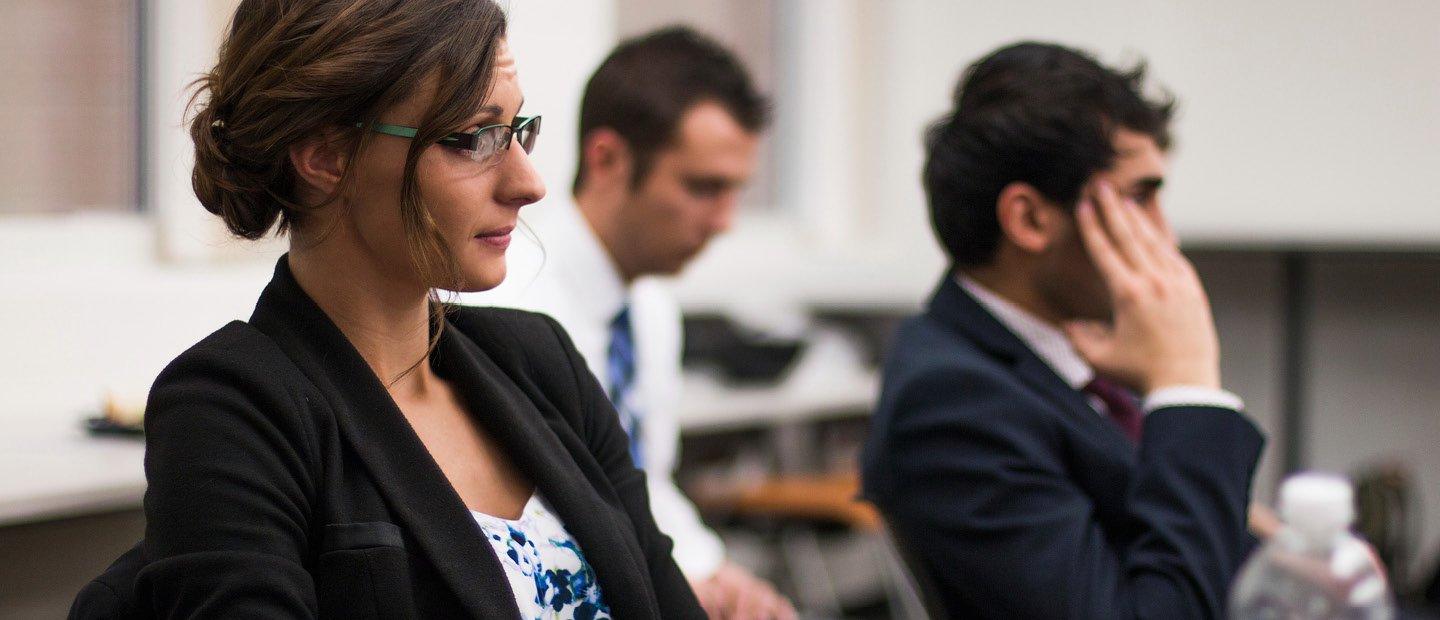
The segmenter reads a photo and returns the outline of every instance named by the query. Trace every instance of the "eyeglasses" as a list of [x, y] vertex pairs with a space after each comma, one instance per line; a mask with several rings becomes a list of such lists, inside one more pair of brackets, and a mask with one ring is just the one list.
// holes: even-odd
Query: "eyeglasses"
[[[472, 131], [452, 133], [438, 140], [437, 144], [465, 151], [475, 161], [485, 163], [492, 161], [511, 146], [512, 141], [517, 141], [527, 154], [532, 152], [541, 127], [541, 115], [527, 117], [516, 116], [510, 125], [498, 124], [484, 126]], [[376, 123], [370, 126], [374, 132], [404, 138], [415, 138], [419, 129], [413, 127]], [[365, 123], [356, 123], [356, 127], [366, 127]]]

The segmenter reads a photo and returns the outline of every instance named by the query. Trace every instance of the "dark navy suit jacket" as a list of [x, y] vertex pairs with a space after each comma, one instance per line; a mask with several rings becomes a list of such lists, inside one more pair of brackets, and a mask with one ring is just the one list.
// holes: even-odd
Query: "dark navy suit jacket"
[[1245, 527], [1252, 475], [1264, 441], [1257, 428], [1238, 412], [1217, 407], [1167, 407], [1148, 413], [1138, 447], [952, 279], [946, 277], [923, 314], [902, 324], [886, 363], [883, 390], [863, 459], [864, 494], [882, 510], [894, 533], [933, 582], [949, 616], [963, 618], [1222, 618], [1228, 585], [1253, 542]]

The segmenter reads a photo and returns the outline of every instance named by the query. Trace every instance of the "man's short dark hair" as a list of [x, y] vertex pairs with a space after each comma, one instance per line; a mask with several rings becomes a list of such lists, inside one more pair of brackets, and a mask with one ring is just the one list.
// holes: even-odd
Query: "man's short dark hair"
[[747, 131], [758, 134], [768, 122], [769, 102], [757, 90], [745, 68], [733, 54], [715, 41], [688, 27], [672, 26], [624, 41], [608, 56], [588, 81], [582, 100], [579, 129], [582, 160], [577, 170], [573, 190], [578, 192], [584, 176], [583, 143], [593, 130], [607, 127], [615, 131], [627, 142], [636, 162], [632, 183], [637, 184], [647, 176], [657, 152], [673, 141], [682, 116], [694, 105], [706, 102], [718, 103]]
[[1090, 176], [1112, 166], [1116, 155], [1111, 142], [1115, 130], [1123, 128], [1150, 136], [1162, 150], [1170, 145], [1169, 124], [1175, 103], [1170, 95], [1151, 101], [1144, 97], [1145, 63], [1120, 71], [1109, 69], [1084, 52], [1053, 44], [1026, 42], [1000, 48], [966, 68], [954, 93], [952, 111], [929, 127], [925, 139], [927, 155], [923, 175], [933, 229], [955, 266], [983, 265], [993, 260], [1001, 235], [995, 207], [1001, 191], [1012, 182], [1028, 183], [1048, 199], [1073, 208]]

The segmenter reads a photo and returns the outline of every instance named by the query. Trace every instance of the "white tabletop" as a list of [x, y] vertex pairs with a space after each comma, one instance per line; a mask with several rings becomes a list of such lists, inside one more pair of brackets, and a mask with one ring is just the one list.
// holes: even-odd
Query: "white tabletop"
[[685, 373], [678, 421], [683, 431], [704, 431], [799, 423], [826, 419], [839, 415], [868, 414], [875, 404], [880, 384], [879, 372], [863, 363], [858, 346], [847, 337], [832, 330], [812, 332], [808, 339], [809, 343], [802, 355], [775, 385], [744, 387], [725, 385], [706, 373], [689, 371]]
[[[139, 437], [93, 436], [83, 429], [79, 415], [55, 414], [8, 422], [0, 433], [0, 527], [140, 507], [146, 485], [143, 467], [144, 443]], [[702, 375], [687, 374], [680, 422], [684, 431], [706, 431], [803, 422], [867, 409], [873, 402], [879, 379], [872, 373], [831, 371], [793, 373], [789, 381], [777, 386], [742, 388], [724, 386]]]
[[704, 375], [688, 374], [684, 380], [684, 394], [679, 417], [682, 432], [708, 432], [760, 426], [808, 422], [869, 411], [875, 401], [879, 380], [874, 372], [834, 378], [825, 384], [790, 382], [778, 386], [744, 387], [725, 386]]
[[140, 507], [146, 485], [143, 467], [144, 442], [135, 437], [96, 437], [83, 430], [79, 416], [56, 414], [17, 422], [9, 421], [0, 433], [0, 526], [50, 520]]

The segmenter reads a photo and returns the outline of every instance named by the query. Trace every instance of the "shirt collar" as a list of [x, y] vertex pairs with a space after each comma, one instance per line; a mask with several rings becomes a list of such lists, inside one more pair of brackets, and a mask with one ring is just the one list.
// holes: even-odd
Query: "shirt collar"
[[573, 201], [566, 201], [551, 205], [542, 217], [544, 231], [542, 243], [556, 247], [556, 253], [548, 255], [551, 260], [564, 260], [568, 268], [558, 270], [566, 280], [566, 287], [574, 292], [575, 298], [582, 301], [580, 310], [602, 325], [609, 325], [628, 302], [629, 292], [612, 257], [604, 247], [600, 239]]
[[998, 320], [1018, 337], [1038, 356], [1068, 385], [1079, 391], [1095, 377], [1094, 371], [1078, 353], [1062, 331], [958, 271], [955, 277], [958, 284]]

